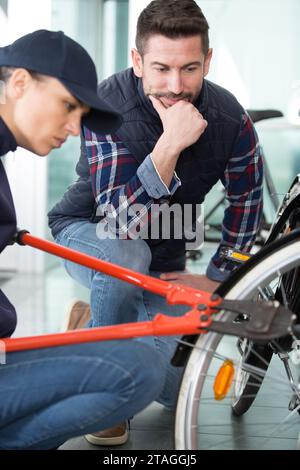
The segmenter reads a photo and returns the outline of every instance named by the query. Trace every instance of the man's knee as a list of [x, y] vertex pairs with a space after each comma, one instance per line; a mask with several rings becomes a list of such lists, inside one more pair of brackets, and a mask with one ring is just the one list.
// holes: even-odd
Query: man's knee
[[135, 240], [128, 240], [104, 238], [99, 236], [96, 224], [86, 223], [77, 223], [72, 225], [59, 236], [56, 241], [60, 244], [86, 253], [99, 259], [106, 261], [143, 273], [148, 273], [151, 262], [151, 250], [145, 241], [141, 239]]
[[116, 240], [105, 241], [106, 253], [105, 257], [108, 261], [116, 264], [133, 270], [142, 273], [148, 273], [151, 262], [151, 251], [149, 247], [145, 241], [141, 239], [135, 240], [126, 240], [114, 239]]

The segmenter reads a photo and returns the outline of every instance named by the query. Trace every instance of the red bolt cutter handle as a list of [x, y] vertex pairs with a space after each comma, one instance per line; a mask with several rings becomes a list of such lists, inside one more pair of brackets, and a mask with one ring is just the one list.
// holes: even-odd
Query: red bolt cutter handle
[[[10, 338], [1, 340], [7, 352], [41, 348], [103, 340], [125, 339], [143, 336], [160, 335], [200, 334], [211, 322], [210, 315], [214, 312], [214, 308], [221, 303], [221, 298], [206, 292], [181, 285], [177, 285], [145, 275], [136, 272], [96, 258], [85, 254], [33, 236], [27, 232], [21, 231], [17, 237], [18, 243], [33, 247], [125, 281], [165, 297], [169, 304], [183, 304], [193, 308], [181, 317], [172, 317], [161, 314], [156, 315], [153, 321], [132, 323], [81, 330], [70, 331], [57, 334], [51, 334], [20, 338]], [[201, 311], [197, 308], [201, 303]]]

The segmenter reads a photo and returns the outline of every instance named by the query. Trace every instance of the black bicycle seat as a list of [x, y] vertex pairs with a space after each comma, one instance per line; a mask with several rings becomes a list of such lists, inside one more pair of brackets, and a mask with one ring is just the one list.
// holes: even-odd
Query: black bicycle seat
[[284, 116], [282, 112], [278, 110], [266, 109], [262, 110], [248, 109], [247, 111], [253, 123], [255, 123], [262, 120], [279, 117], [283, 117]]

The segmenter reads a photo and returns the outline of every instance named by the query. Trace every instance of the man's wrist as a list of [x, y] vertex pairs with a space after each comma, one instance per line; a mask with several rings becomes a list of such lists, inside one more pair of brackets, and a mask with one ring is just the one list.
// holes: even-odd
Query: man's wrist
[[150, 153], [142, 163], [139, 167], [137, 171], [137, 175], [149, 197], [158, 200], [162, 198], [169, 198], [177, 189], [181, 184], [181, 182], [177, 176], [173, 175], [171, 179], [171, 188], [169, 189], [160, 176], [159, 172], [158, 172], [152, 159], [152, 155]]
[[154, 153], [158, 155], [163, 155], [164, 161], [167, 159], [176, 163], [179, 157], [179, 156], [183, 149], [182, 148], [179, 144], [173, 141], [173, 142], [163, 133], [160, 137], [155, 146], [153, 150], [152, 155]]

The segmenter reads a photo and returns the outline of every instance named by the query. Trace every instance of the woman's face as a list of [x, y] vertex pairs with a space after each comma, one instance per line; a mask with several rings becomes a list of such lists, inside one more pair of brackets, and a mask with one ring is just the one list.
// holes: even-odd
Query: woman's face
[[62, 84], [58, 79], [42, 75], [40, 80], [30, 76], [21, 94], [15, 102], [13, 118], [17, 143], [21, 146], [41, 156], [47, 155], [52, 149], [61, 147], [69, 135], [76, 136], [80, 134], [81, 120], [84, 115], [89, 112], [89, 107], [81, 104]]

